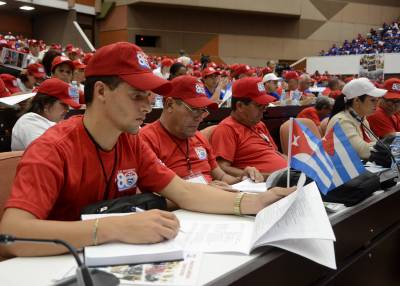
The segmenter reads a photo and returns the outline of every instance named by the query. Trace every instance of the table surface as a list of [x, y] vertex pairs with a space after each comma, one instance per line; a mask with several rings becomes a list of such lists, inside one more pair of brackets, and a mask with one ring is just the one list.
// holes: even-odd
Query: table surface
[[[272, 261], [286, 252], [276, 248], [268, 247], [264, 247], [257, 250], [250, 255], [226, 254], [204, 254], [197, 285], [228, 285], [247, 275]], [[33, 286], [40, 285], [47, 285], [51, 284], [52, 279], [59, 278], [76, 266], [76, 265], [71, 255], [63, 255], [59, 256], [26, 258], [15, 258], [4, 261], [0, 263], [0, 285], [29, 285]], [[394, 194], [400, 189], [400, 184], [386, 191], [378, 193], [368, 198], [356, 206], [346, 208], [329, 216], [331, 222], [333, 226], [340, 223], [355, 214], [360, 212]], [[225, 221], [229, 216], [236, 220], [238, 217], [232, 216], [208, 215], [188, 212], [180, 210], [177, 212], [185, 212], [185, 216], [203, 216], [204, 218], [213, 219], [223, 218]]]

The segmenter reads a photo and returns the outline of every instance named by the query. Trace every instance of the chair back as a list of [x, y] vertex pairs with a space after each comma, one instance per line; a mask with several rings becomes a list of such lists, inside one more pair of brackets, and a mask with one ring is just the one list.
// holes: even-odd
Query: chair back
[[329, 117], [326, 117], [328, 118], [324, 118], [321, 122], [320, 125], [319, 129], [320, 127], [320, 132], [322, 137], [326, 135], [325, 134], [326, 132], [329, 119]]
[[11, 191], [12, 185], [15, 175], [17, 166], [22, 156], [23, 151], [14, 151], [10, 152], [0, 152], [0, 187], [1, 185], [0, 192], [0, 221], [4, 211], [4, 205], [8, 198]]
[[[288, 120], [282, 124], [280, 128], [280, 140], [281, 144], [282, 152], [287, 155], [288, 153], [288, 148], [289, 128], [290, 120]], [[300, 122], [306, 126], [316, 137], [321, 138], [321, 135], [319, 130], [315, 123], [310, 119], [306, 118], [296, 118], [296, 120]]]
[[209, 141], [207, 142], [210, 142], [212, 134], [214, 130], [217, 126], [218, 125], [211, 125], [213, 126], [209, 126], [201, 130], [200, 131], [204, 137]]

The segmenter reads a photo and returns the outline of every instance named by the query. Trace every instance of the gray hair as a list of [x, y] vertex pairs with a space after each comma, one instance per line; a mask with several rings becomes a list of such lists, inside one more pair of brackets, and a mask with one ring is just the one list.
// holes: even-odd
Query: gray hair
[[320, 110], [328, 108], [332, 108], [334, 104], [334, 99], [326, 96], [318, 96], [316, 100], [315, 108], [318, 110]]

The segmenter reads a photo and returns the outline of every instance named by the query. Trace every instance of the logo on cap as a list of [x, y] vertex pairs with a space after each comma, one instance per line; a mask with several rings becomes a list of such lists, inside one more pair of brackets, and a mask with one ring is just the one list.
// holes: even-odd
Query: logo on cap
[[261, 94], [262, 93], [266, 91], [265, 88], [264, 84], [262, 82], [258, 82], [257, 84], [258, 90]]
[[150, 66], [148, 62], [147, 57], [143, 52], [137, 52], [137, 58], [138, 62], [141, 67], [146, 69], [150, 69]]
[[400, 91], [400, 84], [398, 83], [393, 83], [392, 88], [392, 89], [396, 91]]
[[200, 84], [195, 84], [195, 87], [196, 93], [201, 94], [205, 94], [205, 90], [203, 86]]
[[124, 191], [135, 187], [138, 177], [135, 171], [135, 169], [128, 169], [126, 170], [119, 170], [117, 174], [116, 179], [117, 183], [118, 191]]

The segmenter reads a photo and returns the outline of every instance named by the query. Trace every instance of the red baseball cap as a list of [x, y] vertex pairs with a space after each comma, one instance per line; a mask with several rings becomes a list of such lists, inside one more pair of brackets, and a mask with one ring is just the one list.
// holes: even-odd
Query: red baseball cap
[[95, 54], [88, 64], [85, 70], [85, 77], [100, 76], [117, 76], [132, 86], [141, 90], [151, 90], [158, 94], [164, 95], [170, 91], [172, 87], [170, 82], [159, 77], [153, 74], [148, 61], [147, 56], [139, 47], [131, 43], [125, 42], [118, 42], [103, 47], [97, 50]]
[[86, 53], [83, 58], [83, 63], [87, 65], [89, 61], [90, 61], [94, 54], [89, 52], [90, 53]]
[[267, 94], [263, 83], [261, 78], [255, 77], [247, 77], [235, 81], [232, 86], [232, 96], [235, 98], [249, 98], [259, 104], [268, 104], [276, 100], [275, 98]]
[[27, 68], [28, 73], [32, 75], [36, 78], [44, 78], [46, 75], [43, 65], [38, 63], [35, 63], [28, 65]]
[[38, 86], [37, 92], [43, 94], [54, 97], [58, 99], [62, 102], [76, 109], [80, 108], [80, 104], [76, 102], [70, 97], [69, 93], [70, 85], [67, 83], [57, 78], [51, 78], [46, 80]]
[[2, 79], [0, 77], [0, 97], [4, 97], [11, 96], [11, 94], [6, 87]]
[[238, 76], [242, 74], [251, 75], [254, 73], [254, 69], [251, 69], [249, 65], [241, 64], [240, 64], [234, 68], [233, 76]]
[[65, 63], [66, 64], [68, 64], [71, 68], [73, 71], [75, 68], [73, 63], [68, 57], [64, 56], [59, 56], [55, 57], [52, 63], [51, 71], [54, 72], [54, 69], [58, 66]]
[[297, 80], [299, 78], [299, 74], [295, 71], [288, 71], [284, 74], [284, 78], [287, 80], [293, 79]]
[[75, 60], [74, 59], [73, 64], [75, 69], [85, 69], [86, 67], [86, 65], [79, 59]]
[[212, 109], [218, 109], [218, 104], [208, 98], [206, 94], [204, 85], [198, 78], [188, 75], [183, 75], [173, 79], [171, 82], [172, 86], [172, 90], [165, 96], [183, 100], [186, 103], [192, 107], [197, 108], [208, 107]]
[[215, 68], [211, 67], [205, 67], [207, 68], [203, 69], [202, 74], [202, 78], [204, 78], [211, 75], [215, 74], [219, 75], [220, 74], [219, 71], [218, 72]]
[[12, 94], [16, 93], [21, 92], [21, 91], [17, 84], [17, 80], [15, 76], [8, 74], [1, 74], [0, 77], [3, 81], [5, 85], [5, 86], [9, 91]]
[[392, 78], [387, 80], [384, 82], [384, 90], [385, 88], [388, 92], [383, 96], [385, 99], [400, 99], [400, 79], [396, 78]]
[[161, 62], [161, 66], [167, 66], [165, 67], [173, 66], [171, 65], [175, 62], [171, 59], [169, 58], [164, 58]]

